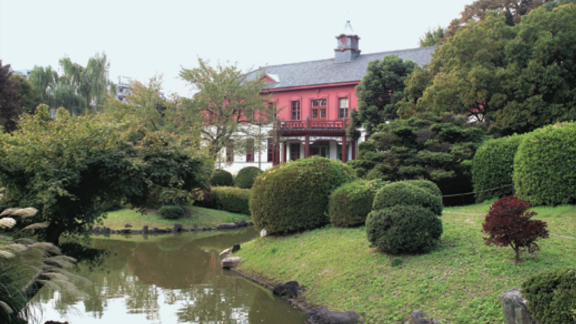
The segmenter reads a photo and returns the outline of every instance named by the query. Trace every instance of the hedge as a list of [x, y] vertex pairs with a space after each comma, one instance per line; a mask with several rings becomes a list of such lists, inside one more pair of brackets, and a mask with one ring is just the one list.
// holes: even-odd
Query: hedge
[[542, 324], [576, 324], [576, 294], [576, 268], [561, 268], [542, 272], [531, 277], [522, 284], [522, 296], [528, 300], [528, 309], [532, 314], [533, 318], [540, 320]]
[[213, 174], [211, 179], [210, 180], [210, 185], [213, 186], [233, 186], [234, 184], [234, 180], [232, 175], [230, 172], [220, 169], [216, 169]]
[[407, 181], [401, 181], [388, 184], [378, 191], [374, 199], [372, 210], [379, 210], [385, 208], [393, 207], [399, 205], [408, 205], [421, 206], [429, 209], [436, 215], [441, 216], [443, 208], [441, 196], [431, 193], [430, 189], [424, 189]]
[[525, 201], [529, 202], [531, 206], [545, 205], [576, 204], [576, 123], [571, 123], [561, 123], [550, 125], [527, 134], [519, 146], [514, 159], [514, 169], [513, 178], [516, 191], [516, 196]]
[[432, 250], [437, 244], [443, 232], [442, 222], [440, 218], [427, 208], [411, 205], [399, 205], [397, 206], [372, 211], [367, 217], [366, 224], [367, 238], [372, 244], [383, 252], [392, 254], [405, 253], [426, 253]]
[[329, 211], [330, 221], [333, 225], [341, 227], [350, 227], [364, 225], [368, 214], [370, 213], [375, 195], [378, 190], [383, 187], [386, 183], [378, 180], [372, 181], [358, 180], [353, 182], [344, 184], [338, 188], [330, 195], [329, 206]]
[[168, 205], [166, 206], [162, 206], [158, 211], [161, 216], [166, 219], [170, 219], [171, 220], [180, 218], [184, 216], [185, 212], [183, 208], [179, 206], [172, 206]]
[[317, 156], [313, 156], [273, 167], [257, 177], [252, 188], [250, 207], [255, 225], [258, 230], [265, 229], [268, 234], [279, 234], [302, 230], [313, 229], [329, 223], [328, 212], [329, 198], [331, 193], [343, 184], [356, 180], [355, 171], [349, 166], [338, 161]]
[[[472, 172], [472, 179], [474, 186], [474, 191], [479, 191], [486, 190], [512, 184], [514, 157], [523, 138], [520, 134], [486, 141], [476, 152], [473, 159]], [[512, 195], [512, 187], [508, 186], [497, 190], [479, 193], [475, 195], [476, 201], [478, 203], [495, 198], [500, 198]]]
[[245, 189], [249, 189], [252, 187], [254, 180], [255, 177], [262, 173], [263, 173], [263, 171], [256, 167], [251, 166], [243, 168], [239, 171], [234, 180], [234, 185], [239, 188]]
[[250, 190], [232, 187], [213, 187], [211, 190], [211, 199], [212, 203], [216, 208], [224, 210], [229, 212], [245, 214], [250, 215], [249, 205], [250, 197]]

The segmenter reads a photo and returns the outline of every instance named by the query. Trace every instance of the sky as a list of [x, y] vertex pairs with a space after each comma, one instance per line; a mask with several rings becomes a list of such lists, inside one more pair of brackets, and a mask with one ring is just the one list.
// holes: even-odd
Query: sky
[[256, 0], [230, 1], [164, 0], [160, 1], [140, 0], [101, 0], [95, 1], [79, 0], [0, 0], [0, 59], [3, 65], [10, 64], [14, 70], [31, 69], [36, 65], [58, 67], [58, 59], [67, 56], [74, 62], [85, 66], [89, 58], [98, 53], [105, 53], [110, 63], [110, 77], [115, 83], [120, 75], [144, 82], [155, 75], [163, 75], [164, 93], [176, 93], [181, 96], [191, 96], [193, 89], [177, 76], [183, 68], [196, 68], [199, 57], [213, 64], [236, 65], [245, 72], [263, 66], [333, 58], [336, 45], [335, 36], [340, 34], [348, 19], [360, 39], [359, 44], [362, 54], [418, 47], [418, 40], [428, 30], [439, 26], [446, 27], [472, 0], [350, 1], [293, 0], [284, 2]]

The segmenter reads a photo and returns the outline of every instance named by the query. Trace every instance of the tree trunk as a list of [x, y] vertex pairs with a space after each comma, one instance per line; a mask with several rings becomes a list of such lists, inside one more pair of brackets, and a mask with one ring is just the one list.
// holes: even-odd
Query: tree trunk
[[520, 252], [519, 248], [514, 248], [515, 254], [515, 258], [514, 262], [517, 263], [519, 263], [520, 259]]

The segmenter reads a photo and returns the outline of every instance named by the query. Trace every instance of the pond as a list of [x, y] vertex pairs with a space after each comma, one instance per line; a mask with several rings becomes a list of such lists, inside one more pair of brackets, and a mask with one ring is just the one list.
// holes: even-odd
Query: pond
[[42, 320], [68, 321], [72, 324], [101, 323], [239, 323], [252, 323], [303, 324], [304, 320], [302, 313], [267, 290], [229, 271], [220, 268], [219, 252], [235, 243], [246, 242], [258, 235], [252, 227], [236, 231], [198, 232], [149, 236], [135, 235], [128, 237], [117, 235], [93, 237], [84, 247], [106, 251], [97, 263], [81, 261], [75, 272], [91, 281], [91, 285], [82, 288], [89, 296], [81, 300], [77, 297], [52, 291], [45, 286], [35, 300], [43, 307]]

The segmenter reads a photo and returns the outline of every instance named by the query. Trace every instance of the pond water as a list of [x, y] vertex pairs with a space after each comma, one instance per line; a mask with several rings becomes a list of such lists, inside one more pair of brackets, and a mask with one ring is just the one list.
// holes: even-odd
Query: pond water
[[81, 261], [76, 272], [91, 281], [92, 285], [81, 288], [89, 295], [84, 299], [52, 291], [45, 286], [35, 299], [43, 308], [42, 315], [43, 321], [50, 320], [67, 321], [71, 324], [100, 323], [223, 323], [251, 323], [304, 324], [301, 312], [263, 288], [229, 271], [220, 268], [219, 252], [235, 243], [248, 241], [258, 235], [252, 227], [236, 231], [202, 232], [149, 236], [136, 235], [129, 237], [117, 235], [93, 237], [84, 247], [106, 251], [97, 263]]

